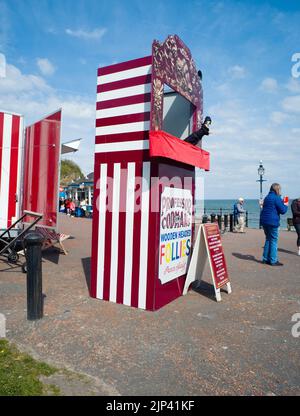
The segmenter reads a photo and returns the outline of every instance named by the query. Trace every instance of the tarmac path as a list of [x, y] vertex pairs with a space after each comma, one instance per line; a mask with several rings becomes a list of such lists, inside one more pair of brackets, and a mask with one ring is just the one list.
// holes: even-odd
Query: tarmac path
[[108, 395], [300, 395], [300, 337], [292, 337], [292, 316], [300, 311], [300, 257], [296, 255], [296, 240], [294, 232], [281, 231], [278, 251], [284, 267], [271, 267], [260, 262], [264, 237], [262, 231], [248, 229], [246, 234], [224, 234], [223, 241], [233, 291], [231, 295], [222, 292], [222, 302], [215, 302], [210, 278], [208, 274], [198, 290], [193, 290], [156, 312], [149, 312], [90, 298], [88, 293], [92, 220], [60, 215], [61, 231], [74, 237], [64, 242], [69, 254], [65, 256], [52, 249], [45, 251], [43, 258], [43, 292], [45, 296], [44, 319], [32, 323], [26, 320], [26, 276], [17, 268], [11, 268], [0, 260], [0, 312], [7, 318], [7, 338], [36, 358], [92, 376], [97, 381], [97, 394]]

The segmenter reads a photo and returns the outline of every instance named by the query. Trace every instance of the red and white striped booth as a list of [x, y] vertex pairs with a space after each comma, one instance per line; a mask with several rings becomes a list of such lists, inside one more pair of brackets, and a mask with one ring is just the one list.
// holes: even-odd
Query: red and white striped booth
[[6, 112], [0, 112], [0, 229], [6, 229], [11, 225], [15, 218], [19, 216], [21, 189], [21, 173], [22, 167], [23, 145], [24, 140], [23, 131], [23, 116]]
[[209, 153], [182, 140], [185, 136], [199, 128], [202, 120], [202, 86], [191, 53], [184, 43], [176, 35], [168, 37], [164, 43], [153, 42], [152, 55], [98, 69], [96, 132], [94, 176], [94, 196], [91, 279], [91, 297], [149, 310], [156, 310], [183, 294], [182, 293], [192, 247], [195, 182], [195, 166], [209, 171]]

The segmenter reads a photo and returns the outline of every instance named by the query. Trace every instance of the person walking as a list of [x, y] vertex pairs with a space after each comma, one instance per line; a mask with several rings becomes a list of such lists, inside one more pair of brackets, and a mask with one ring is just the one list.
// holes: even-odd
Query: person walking
[[293, 224], [296, 230], [298, 238], [297, 239], [298, 254], [300, 257], [300, 196], [299, 198], [294, 200], [292, 203], [291, 207], [293, 216]]
[[236, 232], [245, 233], [244, 229], [245, 227], [246, 211], [244, 207], [244, 198], [240, 197], [238, 200], [238, 201], [234, 206], [234, 215], [236, 219], [237, 224], [235, 228], [235, 230]]
[[263, 207], [261, 211], [260, 218], [260, 223], [264, 230], [266, 241], [265, 239], [265, 243], [263, 253], [262, 262], [268, 264], [272, 266], [283, 266], [283, 264], [278, 261], [278, 242], [280, 222], [280, 216], [286, 213], [288, 209], [288, 203], [284, 204], [284, 203], [281, 197], [281, 186], [277, 183], [273, 183], [270, 189], [269, 193], [264, 200]]

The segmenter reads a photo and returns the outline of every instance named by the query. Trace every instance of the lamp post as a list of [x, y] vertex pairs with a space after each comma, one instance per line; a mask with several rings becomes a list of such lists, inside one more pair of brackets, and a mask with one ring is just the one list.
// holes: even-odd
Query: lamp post
[[263, 203], [263, 196], [262, 185], [266, 180], [263, 179], [263, 177], [265, 173], [265, 169], [262, 163], [262, 161], [261, 160], [258, 169], [259, 180], [256, 181], [260, 183], [260, 198], [259, 202], [260, 206], [260, 209], [262, 209]]

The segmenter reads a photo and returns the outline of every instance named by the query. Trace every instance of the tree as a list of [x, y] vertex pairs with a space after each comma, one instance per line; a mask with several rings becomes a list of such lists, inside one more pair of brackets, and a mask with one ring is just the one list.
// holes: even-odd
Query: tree
[[85, 176], [82, 172], [80, 167], [74, 162], [66, 159], [61, 161], [61, 168], [60, 183], [63, 187], [67, 185], [73, 181], [76, 181], [80, 179], [84, 179], [86, 177]]

